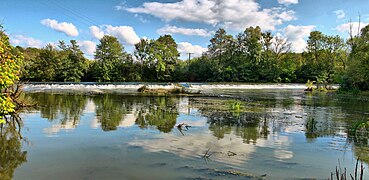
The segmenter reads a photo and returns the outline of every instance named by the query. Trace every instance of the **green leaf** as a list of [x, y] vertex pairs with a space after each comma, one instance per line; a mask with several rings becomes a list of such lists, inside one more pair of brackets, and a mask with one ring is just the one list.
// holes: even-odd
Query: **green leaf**
[[5, 124], [6, 122], [1, 116], [0, 119], [0, 124]]

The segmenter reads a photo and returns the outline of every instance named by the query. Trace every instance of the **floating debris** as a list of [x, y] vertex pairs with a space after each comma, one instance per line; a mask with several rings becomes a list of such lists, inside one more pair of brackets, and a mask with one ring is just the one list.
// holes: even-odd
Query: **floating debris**
[[237, 155], [237, 154], [231, 151], [228, 151], [227, 154], [229, 156], [233, 156]]

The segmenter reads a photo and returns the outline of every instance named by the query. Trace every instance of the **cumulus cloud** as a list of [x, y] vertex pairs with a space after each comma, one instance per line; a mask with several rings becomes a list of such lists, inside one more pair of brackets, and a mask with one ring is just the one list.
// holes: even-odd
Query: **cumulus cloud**
[[337, 19], [343, 19], [345, 16], [345, 14], [343, 10], [338, 10], [334, 11], [335, 15], [336, 13]]
[[157, 30], [157, 33], [161, 35], [166, 34], [177, 34], [188, 35], [197, 36], [201, 36], [205, 37], [213, 35], [212, 34], [212, 32], [209, 32], [205, 29], [199, 29], [185, 28], [173, 26], [171, 26], [168, 25], [164, 27]]
[[95, 26], [90, 26], [92, 27], [89, 27], [91, 35], [95, 38], [97, 39], [101, 39], [104, 35], [104, 33], [99, 27]]
[[178, 51], [181, 53], [182, 57], [180, 58], [185, 59], [188, 57], [187, 54], [188, 53], [194, 53], [190, 56], [193, 57], [197, 57], [201, 56], [203, 52], [207, 51], [209, 49], [200, 46], [198, 45], [192, 45], [191, 43], [187, 42], [182, 42], [178, 43]]
[[94, 38], [100, 39], [105, 35], [109, 35], [117, 37], [121, 42], [127, 45], [133, 45], [139, 42], [141, 40], [140, 39], [137, 35], [132, 27], [128, 26], [116, 26], [108, 25], [104, 25], [99, 27], [95, 26], [91, 26], [90, 28], [90, 32]]
[[287, 5], [292, 4], [298, 4], [298, 0], [278, 0], [278, 3], [281, 4]]
[[79, 33], [77, 29], [72, 23], [62, 22], [59, 23], [58, 21], [51, 19], [47, 18], [49, 19], [45, 19], [41, 20], [41, 24], [52, 29], [56, 30], [56, 31], [65, 33], [68, 36], [78, 36]]
[[284, 30], [285, 37], [291, 42], [291, 47], [292, 51], [297, 52], [303, 52], [305, 49], [307, 45], [306, 41], [305, 39], [309, 36], [311, 31], [316, 27], [312, 25], [306, 26], [300, 26], [288, 25]]
[[117, 6], [116, 9], [121, 10], [125, 10], [132, 13], [140, 13], [153, 15], [165, 21], [179, 20], [193, 22], [205, 23], [211, 25], [219, 25], [236, 30], [243, 30], [247, 27], [252, 26], [259, 26], [264, 30], [274, 30], [276, 26], [281, 24], [284, 22], [296, 19], [294, 11], [281, 8], [262, 9], [258, 3], [253, 0], [222, 0], [224, 1], [216, 0], [180, 0], [182, 1], [171, 3], [149, 2], [142, 3], [142, 6], [130, 8], [123, 6]]
[[96, 43], [92, 41], [78, 41], [78, 45], [79, 45], [81, 50], [88, 56], [93, 56], [96, 49]]
[[353, 35], [357, 35], [358, 33], [358, 29], [364, 28], [364, 27], [368, 25], [368, 23], [358, 22], [350, 22], [352, 23], [348, 23], [342, 24], [340, 25], [335, 28], [337, 31], [345, 33], [344, 32], [350, 33], [350, 28], [352, 25], [352, 33]]
[[107, 35], [108, 34], [115, 36], [123, 42], [124, 42], [129, 45], [133, 45], [139, 42], [140, 40], [140, 39], [137, 35], [132, 27], [128, 26], [115, 26], [107, 25], [106, 28]]
[[10, 38], [10, 42], [12, 45], [26, 47], [31, 47], [40, 48], [44, 46], [44, 42], [40, 40], [29, 37], [28, 37], [21, 35], [12, 35]]

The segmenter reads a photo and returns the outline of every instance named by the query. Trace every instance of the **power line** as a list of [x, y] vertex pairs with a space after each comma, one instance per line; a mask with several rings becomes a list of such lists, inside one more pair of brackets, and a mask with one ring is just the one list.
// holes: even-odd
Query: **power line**
[[50, 0], [53, 2], [63, 9], [65, 9], [65, 10], [70, 12], [75, 15], [94, 25], [97, 25], [97, 27], [100, 23], [89, 17], [79, 12], [74, 10], [71, 8], [70, 8], [61, 2], [56, 0]]
[[[62, 13], [67, 16], [78, 21], [79, 22], [87, 26], [96, 25], [94, 26], [99, 26], [100, 24], [100, 23], [90, 18], [89, 17], [70, 8], [60, 2], [58, 2], [54, 0], [48, 0], [46, 1], [40, 1], [43, 3], [48, 7], [52, 6], [58, 8], [54, 10]], [[59, 9], [61, 10], [61, 11], [56, 10]]]

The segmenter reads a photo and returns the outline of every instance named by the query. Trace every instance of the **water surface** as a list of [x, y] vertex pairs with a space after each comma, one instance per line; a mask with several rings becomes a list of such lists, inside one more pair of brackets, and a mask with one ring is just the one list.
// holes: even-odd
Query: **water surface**
[[[355, 121], [368, 119], [369, 99], [346, 95], [306, 93], [299, 89], [268, 89], [260, 90], [250, 89], [246, 90], [234, 89], [210, 89], [212, 96], [187, 97], [183, 96], [161, 96], [118, 93], [114, 92], [89, 95], [79, 93], [27, 92], [26, 96], [31, 98], [38, 103], [37, 107], [20, 113], [23, 123], [20, 134], [9, 127], [4, 127], [2, 133], [2, 141], [8, 143], [7, 150], [12, 150], [15, 161], [5, 174], [16, 179], [228, 179], [291, 179], [310, 178], [327, 179], [339, 163], [352, 173], [358, 156], [363, 160], [366, 167], [366, 179], [369, 174], [367, 166], [369, 159], [368, 143], [366, 138], [359, 139], [348, 137], [347, 131]], [[185, 123], [192, 127], [179, 129], [175, 125]], [[238, 108], [233, 107], [235, 103], [241, 104]], [[7, 136], [4, 140], [4, 131]]]

